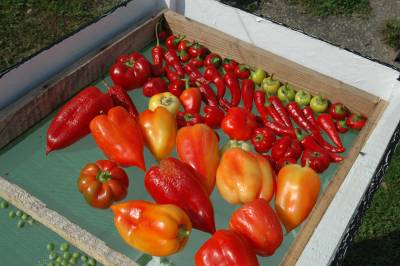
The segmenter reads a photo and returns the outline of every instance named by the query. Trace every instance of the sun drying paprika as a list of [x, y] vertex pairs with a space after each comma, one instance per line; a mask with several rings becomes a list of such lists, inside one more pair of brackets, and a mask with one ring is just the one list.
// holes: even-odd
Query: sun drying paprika
[[177, 47], [180, 41], [184, 39], [185, 37], [186, 36], [182, 36], [178, 37], [174, 35], [170, 35], [166, 40], [166, 42], [165, 43], [168, 49], [173, 49], [171, 50], [177, 49]]
[[292, 158], [296, 160], [299, 158], [303, 150], [301, 145], [299, 141], [288, 136], [284, 136], [273, 144], [271, 150], [271, 154], [272, 158], [276, 161], [278, 161], [282, 158]]
[[89, 122], [95, 117], [100, 114], [108, 111], [113, 105], [113, 101], [109, 95], [103, 93], [96, 87], [87, 87], [81, 91], [64, 105], [56, 115], [51, 122], [47, 132], [47, 143], [46, 154], [50, 153], [51, 151], [64, 148], [72, 144], [80, 139], [90, 133]]
[[173, 114], [176, 115], [179, 110], [180, 102], [179, 104], [179, 99], [171, 93], [169, 92], [162, 92], [164, 93], [159, 93], [152, 96], [149, 101], [148, 108], [149, 109], [153, 111], [158, 107], [160, 106], [165, 108]]
[[94, 163], [90, 163], [84, 166], [80, 173], [77, 184], [79, 190], [83, 195], [86, 201], [92, 206], [98, 208], [109, 208], [113, 202], [122, 200], [126, 197], [129, 185], [129, 180], [126, 172], [115, 163], [108, 160], [99, 160]]
[[250, 72], [249, 66], [241, 64], [240, 64], [235, 67], [234, 72], [235, 76], [240, 79], [245, 79], [249, 78], [251, 73]]
[[343, 149], [343, 145], [339, 135], [337, 131], [336, 130], [335, 124], [330, 114], [324, 113], [318, 114], [317, 121], [319, 128], [326, 132], [326, 133], [335, 145]]
[[220, 103], [222, 106], [233, 107], [237, 106], [240, 102], [241, 96], [240, 85], [238, 80], [235, 75], [231, 72], [227, 72], [224, 76], [224, 80], [230, 92], [231, 98], [230, 102], [224, 98], [220, 98]]
[[284, 136], [288, 136], [294, 138], [296, 137], [295, 132], [296, 131], [292, 128], [287, 127], [282, 124], [279, 124], [275, 122], [270, 121], [266, 119], [263, 119], [262, 121], [264, 126], [270, 129], [277, 135]]
[[190, 220], [188, 216], [182, 209], [175, 205], [171, 204], [155, 204], [150, 202], [139, 200], [131, 200], [111, 207], [114, 214], [114, 223], [120, 235], [126, 243], [142, 252], [155, 256], [166, 256], [171, 255], [183, 249], [187, 242], [192, 228]]
[[325, 171], [329, 166], [331, 160], [328, 153], [320, 150], [318, 151], [311, 150], [309, 149], [305, 149], [301, 158], [301, 165], [303, 166], [307, 165], [317, 172], [317, 173], [321, 173]]
[[162, 76], [164, 71], [163, 66], [163, 59], [164, 51], [162, 47], [160, 46], [159, 39], [158, 29], [160, 25], [160, 23], [157, 23], [155, 29], [156, 40], [156, 44], [151, 50], [151, 54], [153, 62], [153, 64], [151, 67], [152, 72], [153, 76]]
[[348, 109], [341, 103], [334, 103], [329, 106], [329, 111], [328, 111], [330, 115], [331, 115], [333, 119], [338, 120], [342, 120], [346, 118], [348, 114]]
[[223, 68], [225, 71], [226, 72], [231, 72], [233, 73], [235, 69], [238, 64], [235, 60], [227, 58], [224, 58], [222, 63], [223, 67]]
[[166, 92], [168, 89], [166, 81], [162, 78], [158, 77], [154, 77], [156, 78], [149, 78], [147, 82], [143, 85], [142, 92], [145, 97], [151, 97], [156, 94]]
[[252, 110], [254, 94], [255, 87], [254, 82], [250, 79], [243, 79], [242, 82], [241, 93], [242, 97], [242, 101], [245, 108], [249, 111], [251, 111]]
[[186, 84], [184, 80], [179, 79], [177, 80], [171, 81], [168, 86], [168, 91], [177, 97], [181, 97], [180, 96], [185, 89], [186, 88]]
[[189, 165], [180, 161], [177, 159], [171, 157], [161, 160], [160, 165], [151, 167], [145, 176], [144, 181], [146, 189], [156, 202], [163, 204], [175, 204], [183, 209], [187, 213], [191, 220], [193, 227], [202, 231], [212, 234], [215, 232], [214, 209], [206, 191], [201, 183], [197, 172]]
[[365, 126], [366, 122], [366, 118], [363, 116], [359, 114], [352, 113], [347, 119], [346, 122], [346, 124], [349, 128], [357, 130], [360, 130]]
[[220, 67], [222, 63], [222, 59], [219, 55], [214, 53], [210, 53], [205, 57], [204, 64], [205, 67], [211, 66], [211, 65], [215, 67], [215, 68], [219, 68]]
[[349, 128], [346, 123], [346, 120], [338, 120], [335, 122], [336, 130], [340, 133], [346, 133], [349, 129]]
[[211, 106], [205, 105], [203, 109], [204, 111], [204, 123], [211, 127], [215, 129], [220, 128], [221, 123], [225, 116], [225, 114], [223, 110], [220, 107], [216, 106]]
[[118, 106], [110, 109], [107, 114], [100, 115], [94, 118], [90, 123], [90, 130], [98, 146], [108, 158], [123, 166], [136, 166], [145, 171], [145, 165], [143, 152], [144, 148], [144, 142], [142, 132], [139, 123], [122, 107]]
[[231, 107], [224, 118], [221, 123], [221, 128], [224, 132], [224, 133], [228, 135], [230, 139], [243, 140], [247, 140], [251, 138], [252, 132], [258, 125], [255, 117], [252, 113], [245, 109], [240, 107]]
[[217, 98], [219, 99], [225, 96], [225, 88], [226, 86], [223, 78], [220, 73], [213, 65], [208, 65], [210, 66], [207, 66], [204, 72], [204, 77], [209, 81], [214, 83], [217, 89]]
[[187, 126], [192, 126], [196, 124], [203, 123], [203, 117], [198, 113], [187, 112], [179, 111], [176, 117], [178, 128], [186, 127]]
[[135, 118], [139, 117], [138, 116], [138, 112], [136, 107], [132, 100], [127, 93], [123, 88], [117, 85], [115, 85], [108, 88], [108, 93], [111, 97], [113, 101], [115, 106], [121, 106], [125, 108], [129, 113], [131, 115]]
[[268, 128], [255, 128], [252, 134], [251, 143], [252, 143], [255, 150], [260, 153], [265, 153], [269, 151], [276, 139], [275, 133], [270, 129]]
[[181, 94], [179, 98], [181, 103], [187, 113], [198, 113], [200, 112], [201, 104], [201, 93], [198, 87], [191, 87], [186, 89], [181, 93]]

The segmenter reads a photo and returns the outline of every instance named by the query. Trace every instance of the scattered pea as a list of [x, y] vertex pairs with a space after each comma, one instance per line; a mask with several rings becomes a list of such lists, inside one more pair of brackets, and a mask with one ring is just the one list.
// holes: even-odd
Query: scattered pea
[[16, 216], [16, 215], [15, 211], [10, 211], [9, 214], [8, 214], [11, 219], [15, 218]]
[[20, 228], [24, 227], [25, 223], [25, 221], [21, 220], [19, 220], [17, 224], [17, 227]]
[[69, 244], [65, 242], [60, 245], [60, 250], [64, 252], [68, 251], [69, 249]]
[[79, 252], [75, 252], [72, 254], [72, 258], [78, 259], [80, 257], [80, 253]]
[[58, 252], [53, 251], [49, 254], [48, 258], [53, 261], [54, 260], [55, 260], [59, 257], [57, 253]]
[[64, 252], [63, 254], [63, 258], [66, 260], [69, 260], [71, 258], [72, 254], [68, 252]]
[[91, 257], [88, 261], [89, 265], [94, 266], [95, 266], [97, 262], [95, 262], [97, 261], [92, 258]]
[[81, 261], [84, 262], [85, 262], [89, 259], [88, 258], [86, 255], [82, 255], [81, 257]]
[[5, 209], [9, 207], [9, 205], [7, 201], [1, 201], [0, 203], [0, 207], [1, 209]]
[[21, 217], [21, 219], [26, 221], [27, 220], [29, 216], [25, 213], [23, 213]]
[[17, 217], [21, 217], [23, 213], [22, 212], [21, 210], [17, 210], [16, 213], [16, 214]]
[[48, 243], [46, 247], [48, 251], [53, 251], [55, 247], [54, 243]]

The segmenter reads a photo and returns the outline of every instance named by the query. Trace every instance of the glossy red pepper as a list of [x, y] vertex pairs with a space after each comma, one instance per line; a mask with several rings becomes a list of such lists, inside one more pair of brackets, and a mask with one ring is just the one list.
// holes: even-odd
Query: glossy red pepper
[[179, 111], [176, 118], [177, 122], [178, 128], [181, 128], [186, 126], [190, 126], [204, 122], [203, 121], [203, 117], [198, 113], [194, 113]]
[[311, 149], [305, 149], [301, 158], [301, 162], [302, 166], [308, 165], [310, 167], [318, 173], [321, 173], [325, 171], [329, 166], [331, 160], [327, 152], [310, 150]]
[[190, 59], [188, 63], [188, 64], [193, 66], [197, 68], [199, 68], [203, 66], [203, 60], [199, 57], [194, 57]]
[[283, 125], [270, 121], [266, 119], [263, 119], [263, 122], [264, 126], [270, 129], [277, 135], [284, 136], [288, 136], [294, 138], [296, 137], [295, 130], [292, 128], [287, 127]]
[[341, 103], [334, 103], [330, 105], [328, 113], [332, 116], [333, 119], [337, 120], [341, 120], [345, 119], [348, 115], [348, 109]]
[[183, 75], [180, 75], [174, 71], [169, 68], [170, 67], [166, 65], [164, 68], [164, 70], [166, 74], [167, 79], [171, 82], [182, 79], [183, 77]]
[[164, 55], [164, 59], [166, 60], [167, 64], [174, 68], [175, 72], [180, 76], [183, 76], [184, 74], [179, 58], [175, 51], [170, 49]]
[[224, 80], [230, 92], [231, 98], [230, 102], [224, 98], [220, 98], [220, 104], [224, 106], [233, 107], [237, 107], [240, 102], [241, 96], [240, 85], [238, 80], [235, 75], [231, 72], [227, 72], [224, 76]]
[[275, 133], [272, 130], [268, 128], [255, 128], [253, 132], [251, 140], [251, 142], [256, 151], [260, 153], [265, 153], [269, 151], [276, 139]]
[[348, 118], [346, 122], [347, 126], [352, 129], [359, 130], [360, 130], [365, 126], [366, 122], [366, 118], [363, 116], [359, 114], [352, 113]]
[[338, 132], [344, 134], [342, 133], [346, 133], [349, 129], [349, 128], [346, 123], [346, 120], [337, 120], [335, 123], [336, 128]]
[[209, 81], [214, 83], [217, 89], [217, 98], [219, 99], [223, 97], [224, 97], [225, 93], [226, 87], [224, 80], [220, 73], [213, 65], [208, 65], [210, 66], [207, 66], [204, 72], [204, 78], [208, 80]]
[[191, 82], [197, 85], [209, 85], [210, 83], [200, 72], [197, 68], [190, 64], [185, 64], [183, 70], [184, 68], [184, 72], [188, 75]]
[[265, 97], [265, 92], [262, 90], [256, 90], [254, 93], [254, 99], [255, 105], [259, 114], [262, 119], [266, 119], [268, 115], [268, 110], [266, 106], [265, 105], [266, 100]]
[[185, 80], [175, 80], [171, 82], [170, 82], [168, 86], [168, 91], [177, 97], [179, 97], [185, 89], [186, 88], [186, 84]]
[[208, 52], [208, 49], [202, 45], [198, 43], [194, 42], [188, 49], [188, 51], [192, 58], [197, 58], [195, 57], [204, 58]]
[[199, 87], [200, 91], [202, 95], [202, 99], [207, 105], [214, 106], [218, 106], [218, 101], [217, 96], [214, 91], [210, 86], [205, 84], [201, 84]]
[[128, 90], [140, 87], [147, 81], [151, 74], [151, 64], [142, 54], [135, 52], [129, 55], [123, 55], [117, 58], [116, 62], [111, 67], [109, 71], [110, 76], [113, 81], [113, 83], [122, 87], [127, 90]]
[[219, 55], [214, 53], [210, 53], [205, 57], [204, 64], [205, 67], [211, 66], [211, 65], [215, 67], [215, 68], [219, 68], [220, 67], [222, 63], [222, 59]]
[[181, 94], [179, 98], [181, 103], [183, 106], [186, 112], [193, 113], [200, 113], [202, 95], [201, 94], [200, 89], [196, 87], [192, 87], [184, 90]]
[[[183, 39], [178, 43], [177, 49], [178, 53], [183, 52], [181, 51], [186, 51], [187, 53], [187, 49], [193, 44], [187, 40]], [[189, 56], [190, 58], [190, 54], [188, 54]]]
[[302, 109], [302, 112], [307, 121], [316, 129], [318, 129], [318, 126], [314, 116], [313, 111], [310, 106], [307, 106]]
[[135, 105], [125, 90], [121, 87], [117, 85], [115, 85], [108, 88], [108, 94], [112, 99], [114, 103], [114, 106], [121, 106], [125, 108], [129, 113], [133, 117], [137, 118], [139, 114]]
[[235, 67], [234, 72], [235, 76], [240, 79], [247, 79], [249, 78], [251, 73], [249, 67], [246, 65], [240, 64]]
[[287, 127], [291, 128], [293, 127], [287, 111], [277, 96], [270, 96], [268, 99], [268, 100], [272, 105], [276, 111], [278, 113], [281, 120], [284, 124]]
[[51, 122], [47, 132], [47, 143], [46, 154], [50, 153], [51, 151], [64, 148], [72, 144], [85, 136], [90, 132], [89, 125], [90, 122], [93, 118], [102, 113], [106, 113], [113, 105], [113, 99], [108, 95], [103, 93], [96, 87], [91, 86], [84, 89], [68, 101], [60, 110], [56, 115]]
[[322, 113], [318, 115], [317, 120], [317, 121], [319, 128], [326, 132], [326, 133], [335, 145], [339, 147], [343, 147], [343, 145], [339, 135], [337, 131], [333, 120], [332, 119], [331, 115], [326, 113]]
[[231, 230], [226, 230], [220, 229], [213, 236], [204, 243], [196, 253], [194, 258], [196, 266], [214, 266], [218, 265], [229, 266], [259, 266], [255, 252], [248, 242], [242, 235]]
[[194, 228], [213, 234], [215, 232], [214, 209], [206, 191], [200, 182], [200, 178], [191, 166], [174, 158], [167, 158], [162, 160], [161, 159], [159, 166], [152, 166], [146, 174], [144, 180], [144, 182], [146, 189], [156, 202], [162, 204], [174, 204], [182, 208], [187, 213], [191, 220]]
[[184, 37], [185, 36], [177, 37], [175, 35], [171, 35], [167, 38], [165, 43], [168, 49], [177, 49], [177, 47], [179, 43]]
[[217, 106], [211, 106], [205, 105], [203, 109], [204, 113], [204, 123], [211, 127], [215, 129], [220, 128], [221, 123], [225, 116], [225, 114], [223, 110]]
[[250, 111], [252, 110], [254, 94], [255, 87], [254, 82], [250, 79], [244, 79], [243, 78], [241, 86], [242, 84], [241, 91], [243, 104], [246, 109]]
[[160, 46], [158, 32], [159, 23], [157, 23], [156, 26], [156, 44], [151, 50], [151, 54], [153, 62], [152, 68], [152, 74], [155, 76], [161, 76], [163, 73], [163, 61], [164, 51], [162, 47]]
[[223, 61], [223, 68], [225, 71], [226, 72], [231, 72], [233, 73], [235, 69], [238, 64], [235, 60], [227, 58], [224, 58]]
[[181, 61], [182, 62], [187, 62], [191, 59], [190, 54], [186, 51], [188, 50], [183, 50], [178, 53], [179, 58]]
[[278, 161], [282, 158], [292, 158], [296, 160], [299, 158], [303, 150], [301, 145], [299, 141], [288, 136], [285, 136], [278, 140], [272, 145], [271, 152], [272, 159], [276, 161]]
[[248, 140], [251, 138], [253, 130], [258, 126], [255, 116], [245, 108], [237, 107], [233, 107], [229, 109], [229, 110], [221, 123], [221, 127], [224, 133], [228, 135], [230, 139], [241, 140]]
[[166, 81], [163, 78], [157, 77], [153, 78], [150, 78], [143, 86], [142, 92], [145, 97], [151, 97], [156, 94], [160, 93], [165, 92], [168, 90]]
[[297, 162], [297, 160], [289, 157], [285, 158], [282, 158], [276, 162], [276, 170], [278, 173], [280, 169], [289, 164], [296, 164]]

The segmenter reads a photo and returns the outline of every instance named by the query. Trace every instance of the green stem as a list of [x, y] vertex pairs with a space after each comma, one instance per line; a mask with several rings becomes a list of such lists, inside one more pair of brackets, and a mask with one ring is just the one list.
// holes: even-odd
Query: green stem
[[110, 172], [106, 171], [99, 171], [96, 176], [96, 179], [103, 183], [107, 182], [108, 180], [112, 178], [112, 176]]

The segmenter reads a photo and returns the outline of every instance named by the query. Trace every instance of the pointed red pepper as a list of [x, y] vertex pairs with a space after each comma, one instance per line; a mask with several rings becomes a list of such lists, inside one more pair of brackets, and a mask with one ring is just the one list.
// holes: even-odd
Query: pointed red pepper
[[218, 101], [217, 96], [212, 88], [208, 85], [203, 84], [199, 86], [199, 87], [202, 97], [203, 103], [204, 101], [207, 105], [214, 106], [218, 106]]
[[269, 101], [273, 106], [279, 115], [285, 126], [291, 128], [293, 127], [290, 119], [288, 113], [283, 105], [277, 96], [270, 96], [268, 99]]
[[155, 32], [156, 30], [156, 44], [151, 50], [151, 54], [153, 62], [152, 68], [151, 66], [153, 76], [162, 76], [164, 72], [162, 65], [163, 65], [163, 61], [164, 51], [162, 47], [160, 46], [158, 32], [158, 28], [160, 25], [160, 23], [158, 23], [157, 22]]
[[235, 60], [227, 58], [224, 58], [223, 61], [223, 68], [225, 71], [226, 72], [231, 72], [233, 73], [235, 69], [238, 64]]
[[307, 121], [316, 129], [318, 129], [318, 126], [314, 116], [313, 111], [310, 106], [306, 106], [306, 107], [302, 109], [302, 112]]
[[225, 93], [226, 87], [224, 80], [220, 73], [213, 65], [208, 65], [210, 66], [207, 66], [204, 72], [204, 77], [209, 81], [214, 83], [217, 88], [217, 98], [219, 99], [223, 97], [224, 97]]
[[164, 70], [166, 74], [167, 79], [171, 82], [182, 79], [183, 77], [183, 75], [180, 75], [174, 71], [170, 69], [168, 65], [166, 65], [165, 67], [164, 65]]
[[223, 110], [217, 106], [211, 106], [205, 105], [203, 111], [204, 109], [204, 123], [211, 127], [215, 129], [220, 128], [221, 123], [225, 116], [225, 114]]
[[215, 68], [219, 68], [220, 67], [222, 63], [222, 59], [219, 55], [214, 53], [211, 53], [207, 55], [204, 61], [204, 66], [211, 66], [211, 65], [215, 67]]
[[224, 80], [226, 84], [227, 85], [231, 95], [231, 99], [230, 102], [224, 98], [219, 99], [221, 105], [224, 106], [231, 107], [235, 107], [239, 104], [241, 97], [240, 85], [238, 80], [235, 75], [231, 72], [227, 72], [224, 76]]
[[317, 118], [317, 122], [319, 126], [319, 128], [326, 132], [326, 133], [335, 145], [339, 147], [343, 147], [343, 145], [339, 135], [337, 131], [333, 120], [330, 114], [324, 113], [320, 113]]
[[188, 75], [191, 82], [197, 85], [209, 85], [210, 83], [200, 72], [197, 68], [190, 64], [186, 64], [183, 68], [185, 73]]
[[164, 57], [168, 65], [172, 66], [175, 70], [176, 72], [179, 76], [183, 76], [184, 74], [179, 58], [175, 51], [176, 50], [169, 49], [164, 55]]
[[295, 132], [296, 131], [292, 128], [287, 127], [283, 125], [276, 123], [273, 122], [266, 119], [263, 119], [263, 122], [264, 126], [270, 129], [276, 134], [282, 136], [289, 136], [293, 138], [295, 138], [296, 137]]
[[243, 104], [246, 109], [250, 111], [252, 110], [254, 94], [255, 87], [254, 82], [250, 79], [244, 79], [243, 78], [241, 86], [242, 84], [241, 91]]
[[254, 99], [255, 105], [259, 114], [262, 119], [265, 119], [268, 115], [268, 111], [266, 106], [265, 105], [266, 100], [265, 97], [265, 92], [262, 90], [256, 90], [254, 93]]
[[131, 99], [125, 90], [121, 87], [117, 85], [108, 88], [108, 93], [112, 99], [114, 103], [114, 106], [121, 106], [125, 108], [129, 113], [129, 114], [135, 118], [137, 118], [139, 114], [136, 107]]

